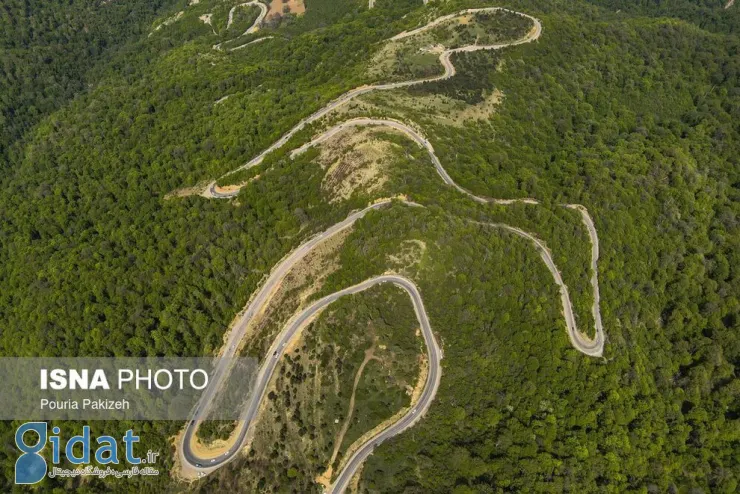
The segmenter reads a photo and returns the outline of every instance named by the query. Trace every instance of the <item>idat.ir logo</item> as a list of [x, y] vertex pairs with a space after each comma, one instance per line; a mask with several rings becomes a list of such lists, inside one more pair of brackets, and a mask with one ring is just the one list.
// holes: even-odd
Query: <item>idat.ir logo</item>
[[[51, 431], [53, 435], [49, 436], [46, 422], [26, 422], [18, 428], [15, 435], [15, 444], [22, 453], [15, 463], [15, 484], [34, 484], [39, 482], [46, 476], [48, 468], [47, 460], [40, 454], [48, 442], [51, 443], [51, 460], [54, 465], [59, 465], [61, 461], [61, 455], [63, 449], [67, 461], [73, 465], [87, 465], [91, 463], [91, 447], [90, 426], [84, 426], [82, 434], [74, 436], [66, 443], [66, 447], [62, 449], [59, 427], [52, 427]], [[118, 452], [118, 441], [113, 437], [105, 435], [96, 438], [97, 446], [94, 455], [95, 462], [101, 465], [119, 465]], [[133, 454], [133, 444], [139, 442], [139, 436], [134, 435], [130, 428], [125, 433], [122, 439], [125, 446], [125, 458], [127, 463], [137, 466], [143, 463], [154, 463], [159, 453], [147, 452], [146, 459], [142, 459]], [[149, 474], [148, 470], [144, 469], [138, 474]], [[55, 471], [60, 469], [53, 467]]]

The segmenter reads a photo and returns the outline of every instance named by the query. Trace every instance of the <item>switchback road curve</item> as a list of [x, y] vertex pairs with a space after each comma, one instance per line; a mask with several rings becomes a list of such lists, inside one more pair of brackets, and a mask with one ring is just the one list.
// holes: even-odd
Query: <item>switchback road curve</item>
[[[243, 36], [257, 32], [265, 18], [269, 10], [265, 4], [257, 0], [254, 0], [233, 6], [228, 13], [228, 19], [226, 29], [230, 28], [234, 20], [235, 11], [239, 8], [254, 6], [260, 9], [258, 16], [250, 27], [242, 34], [233, 39], [214, 45], [212, 49], [220, 50], [223, 43], [235, 40]], [[272, 38], [272, 36], [258, 39], [236, 47], [228, 49], [229, 52], [243, 48], [248, 45], [261, 40]]]
[[[381, 283], [394, 283], [409, 293], [421, 326], [429, 360], [429, 374], [419, 399], [403, 417], [361, 445], [348, 459], [331, 487], [330, 492], [342, 492], [363, 462], [381, 442], [401, 432], [416, 423], [431, 404], [439, 383], [441, 372], [439, 348], [430, 326], [418, 288], [412, 281], [394, 274], [373, 278], [325, 297], [293, 317], [273, 342], [258, 375], [256, 389], [241, 417], [232, 447], [225, 453], [213, 458], [199, 458], [192, 450], [191, 446], [199, 422], [206, 418], [213, 398], [228, 377], [228, 368], [217, 368], [209, 386], [196, 409], [193, 420], [187, 425], [178, 453], [183, 465], [201, 474], [208, 473], [234, 459], [245, 443], [283, 349], [318, 312], [342, 296], [362, 291]], [[592, 340], [577, 329], [567, 288], [547, 246], [533, 235], [518, 228], [503, 224], [479, 223], [483, 226], [503, 229], [526, 239], [535, 246], [560, 290], [564, 316], [569, 337], [574, 348], [588, 356], [602, 356], [604, 337], [599, 310], [597, 267], [598, 255], [598, 239], [594, 225], [586, 209], [579, 205], [566, 205], [579, 212], [588, 231], [592, 246], [591, 279], [595, 300], [592, 308], [597, 334]], [[250, 321], [268, 304], [277, 285], [297, 262], [324, 240], [349, 227], [371, 210], [381, 208], [391, 201], [384, 200], [352, 214], [348, 218], [306, 241], [277, 265], [232, 326], [222, 357], [233, 357]], [[394, 89], [452, 77], [456, 72], [450, 58], [453, 53], [498, 49], [537, 40], [541, 33], [541, 23], [530, 15], [514, 12], [531, 20], [534, 26], [527, 35], [515, 42], [492, 45], [476, 45], [446, 50], [439, 57], [445, 73], [432, 78], [360, 87], [346, 93], [301, 121], [273, 144], [251, 160], [226, 175], [260, 164], [269, 153], [283, 146], [304, 127], [358, 96], [372, 91]], [[493, 199], [476, 196], [454, 182], [441, 164], [431, 144], [419, 131], [408, 125], [394, 120], [360, 118], [344, 122], [328, 130], [294, 151], [293, 156], [350, 126], [383, 125], [401, 131], [427, 150], [437, 171], [445, 183], [479, 203], [509, 204], [514, 203], [539, 204], [535, 199]], [[469, 13], [507, 10], [499, 7], [467, 10], [439, 18], [418, 29], [402, 33], [390, 39], [402, 39], [422, 32], [450, 19]], [[202, 195], [209, 198], [229, 198], [237, 195], [239, 190], [221, 191], [212, 181]]]
[[[344, 477], [350, 479], [358, 467], [378, 444], [412, 426], [430, 406], [440, 383], [442, 354], [431, 328], [418, 288], [410, 279], [396, 275], [381, 275], [329, 295], [317, 301], [292, 318], [274, 341], [257, 378], [257, 383], [246, 409], [239, 421], [239, 428], [234, 447], [224, 454], [215, 458], [203, 459], [194, 455], [189, 447], [182, 447], [182, 458], [200, 471], [209, 472], [233, 459], [246, 439], [250, 424], [255, 420], [272, 376], [278, 364], [284, 349], [319, 312], [335, 301], [347, 295], [359, 293], [380, 284], [391, 283], [405, 290], [412, 302], [424, 338], [430, 370], [421, 395], [414, 407], [399, 420], [382, 431], [369, 442], [365, 443], [355, 452], [345, 468], [341, 472], [337, 482]], [[196, 429], [191, 425], [184, 434], [183, 445], [190, 444]], [[334, 493], [344, 490], [335, 488]]]
[[457, 184], [449, 175], [442, 165], [432, 146], [431, 142], [417, 129], [397, 120], [359, 117], [349, 120], [336, 125], [317, 136], [307, 143], [291, 152], [291, 159], [310, 148], [327, 140], [347, 128], [353, 127], [380, 126], [392, 128], [404, 134], [426, 150], [443, 182], [459, 191], [473, 200], [480, 203], [491, 203], [505, 205], [517, 203], [538, 204], [537, 200], [528, 198], [514, 199], [499, 199], [479, 197]]

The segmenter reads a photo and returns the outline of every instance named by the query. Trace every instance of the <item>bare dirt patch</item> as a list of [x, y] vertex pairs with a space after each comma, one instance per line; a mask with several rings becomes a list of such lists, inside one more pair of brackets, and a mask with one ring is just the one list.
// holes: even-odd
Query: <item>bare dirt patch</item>
[[217, 191], [220, 193], [227, 194], [236, 191], [240, 190], [243, 186], [247, 184], [249, 182], [244, 182], [246, 183], [237, 184], [233, 185], [217, 186]]
[[462, 16], [458, 19], [458, 23], [463, 25], [467, 25], [468, 24], [472, 21], [473, 17], [471, 14]]
[[208, 183], [202, 183], [192, 187], [187, 187], [175, 190], [166, 194], [164, 197], [165, 200], [168, 200], [176, 198], [182, 198], [186, 197], [200, 195], [205, 189]]
[[305, 13], [305, 5], [304, 0], [272, 0], [269, 6], [269, 10], [267, 16], [268, 18], [276, 16], [276, 15], [281, 16], [288, 13], [292, 13], [298, 15]]
[[212, 13], [208, 13], [203, 15], [199, 16], [199, 20], [203, 21], [202, 22], [210, 27], [213, 33], [213, 34], [217, 34], [214, 27], [213, 28], [212, 19], [213, 14]]

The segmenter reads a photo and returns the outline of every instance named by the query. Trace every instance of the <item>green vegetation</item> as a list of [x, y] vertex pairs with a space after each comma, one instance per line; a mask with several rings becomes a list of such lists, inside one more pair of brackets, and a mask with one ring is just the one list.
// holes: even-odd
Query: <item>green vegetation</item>
[[646, 15], [665, 17], [675, 17], [689, 21], [706, 30], [737, 34], [740, 29], [740, 10], [736, 5], [732, 8], [727, 8], [730, 0], [673, 0], [669, 2], [665, 2], [658, 0], [587, 0], [590, 3], [604, 7], [617, 14], [622, 13], [634, 15]]
[[[353, 75], [373, 41], [403, 27], [392, 27], [408, 4], [393, 10], [372, 12], [365, 21], [352, 16], [342, 23], [296, 35], [292, 41], [229, 54], [213, 52], [214, 35], [193, 13], [150, 36], [145, 28], [139, 40], [99, 70], [97, 84], [55, 112], [26, 134], [17, 162], [3, 177], [0, 201], [3, 219], [0, 231], [0, 328], [0, 352], [7, 356], [209, 355], [220, 343], [223, 332], [263, 276], [287, 251], [311, 234], [345, 217], [348, 209], [322, 203], [318, 168], [302, 167], [296, 172], [285, 165], [245, 195], [241, 206], [195, 198], [164, 200], [166, 193], [224, 173], [265, 146], [303, 116], [357, 82]], [[143, 443], [166, 456], [159, 465], [165, 473], [171, 469], [173, 451], [168, 439], [180, 430], [182, 423], [108, 423], [97, 423], [92, 433], [118, 435], [130, 427], [141, 434]], [[93, 491], [158, 491], [172, 480], [165, 474], [123, 482], [112, 479], [85, 481], [85, 487]], [[4, 469], [0, 490], [11, 491], [16, 451], [11, 437], [18, 424], [2, 423], [0, 457]], [[190, 40], [178, 38], [192, 16], [198, 29]], [[81, 423], [64, 422], [67, 437], [80, 432]], [[43, 489], [68, 485], [59, 480], [45, 479]], [[236, 94], [220, 106], [212, 103], [226, 94]], [[367, 24], [384, 26], [375, 31]], [[163, 19], [179, 11], [173, 8]]]
[[332, 357], [339, 370], [340, 392], [337, 396], [327, 396], [327, 402], [319, 401], [319, 406], [329, 413], [334, 413], [341, 425], [347, 419], [348, 399], [351, 395], [362, 361], [372, 355], [361, 375], [356, 388], [353, 414], [333, 467], [335, 472], [344, 453], [356, 440], [410, 403], [409, 391], [416, 385], [419, 373], [419, 357], [425, 353], [420, 335], [416, 334], [418, 323], [407, 294], [400, 289], [390, 286], [379, 286], [367, 292], [338, 301], [327, 316], [321, 318], [307, 334], [306, 339], [310, 347], [320, 348], [321, 372], [329, 376], [333, 368], [328, 362]]
[[[379, 1], [371, 12], [359, 1], [310, 0], [304, 17], [289, 17], [262, 32], [275, 38], [229, 54], [211, 47], [225, 38], [197, 18], [218, 6], [205, 0], [189, 8], [185, 2], [110, 2], [85, 10], [92, 2], [45, 3], [31, 23], [21, 3], [2, 4], [2, 156], [10, 156], [0, 187], [0, 351], [5, 356], [62, 355], [211, 355], [221, 343], [224, 330], [273, 265], [299, 243], [376, 197], [405, 193], [426, 208], [397, 205], [367, 215], [338, 252], [342, 264], [318, 288], [314, 298], [391, 269], [417, 281], [444, 351], [442, 385], [428, 414], [412, 430], [377, 448], [362, 472], [362, 492], [736, 492], [739, 480], [740, 406], [738, 317], [740, 93], [736, 5], [725, 12], [717, 2], [520, 1], [511, 6], [543, 20], [543, 37], [535, 44], [453, 57], [458, 73], [453, 79], [361, 99], [343, 117], [369, 114], [411, 120], [424, 130], [453, 179], [476, 194], [499, 198], [536, 197], [542, 206], [480, 206], [441, 183], [425, 152], [403, 137], [389, 132], [382, 137], [399, 145], [382, 189], [329, 205], [315, 149], [291, 161], [285, 148], [240, 178], [259, 176], [232, 202], [194, 197], [164, 199], [172, 191], [214, 179], [246, 162], [300, 120], [350, 88], [374, 80], [368, 70], [384, 39], [439, 15], [489, 3], [458, 0], [422, 7], [418, 1]], [[310, 369], [311, 341], [287, 357], [281, 371], [280, 423], [261, 422], [263, 448], [195, 485], [194, 490], [319, 490], [311, 479], [325, 467], [335, 423], [321, 431], [295, 399]], [[307, 333], [337, 342], [325, 368], [342, 363], [338, 394], [326, 393], [325, 405], [311, 413], [346, 413], [347, 388], [368, 345], [366, 325], [388, 338], [387, 351], [419, 355], [418, 341], [408, 338], [409, 305], [384, 290], [363, 295], [366, 304], [337, 303], [341, 324], [324, 316]], [[571, 348], [566, 336], [556, 286], [530, 243], [509, 233], [470, 222], [505, 222], [533, 232], [548, 243], [572, 293], [580, 326], [590, 332], [589, 246], [580, 218], [562, 203], [587, 205], [599, 231], [601, 303], [607, 339], [605, 359], [588, 359]], [[345, 444], [402, 406], [406, 397], [397, 385], [416, 373], [415, 367], [394, 366], [397, 381], [382, 382], [379, 363], [367, 364], [356, 398], [363, 402], [345, 438]], [[41, 489], [68, 488], [82, 491], [155, 492], [179, 489], [165, 473], [155, 478], [43, 481]], [[92, 433], [115, 435], [131, 426], [142, 435], [142, 448], [162, 451], [162, 472], [171, 469], [173, 457], [169, 440], [183, 424], [97, 422]], [[0, 423], [0, 490], [12, 491], [15, 423]], [[256, 354], [293, 306], [288, 306], [246, 349]], [[182, 18], [148, 36], [153, 27], [182, 10]], [[317, 125], [293, 138], [297, 145], [319, 130]], [[78, 433], [82, 423], [65, 422], [64, 435]], [[286, 447], [269, 449], [274, 432]], [[445, 107], [460, 114], [449, 121]]]
[[[419, 373], [419, 356], [423, 353], [421, 337], [415, 334], [418, 323], [406, 292], [391, 286], [379, 286], [362, 293], [340, 299], [324, 311], [317, 320], [305, 328], [298, 343], [288, 349], [276, 371], [274, 386], [268, 394], [268, 407], [256, 429], [248, 457], [226, 467], [226, 476], [205, 479], [204, 490], [227, 488], [234, 482], [245, 492], [269, 491], [322, 492], [314, 479], [325, 472], [337, 447], [338, 453], [332, 465], [334, 472], [348, 447], [365, 433], [392, 416], [410, 402], [409, 390], [415, 386]], [[354, 409], [346, 431], [342, 433], [354, 392]], [[340, 436], [344, 441], [337, 445]], [[361, 370], [355, 390], [355, 382]]]
[[[483, 353], [488, 337], [478, 328], [499, 327], [501, 314], [513, 315], [497, 299], [477, 298], [496, 290], [476, 287], [475, 282], [492, 275], [465, 272], [465, 287], [449, 277], [422, 285], [425, 300], [435, 308], [450, 295], [433, 295], [442, 284], [466, 310], [464, 320], [448, 305], [431, 321], [447, 342], [443, 386], [427, 420], [415, 431], [378, 450], [365, 467], [364, 488], [370, 491], [476, 492], [494, 487], [527, 491], [672, 491], [692, 488], [715, 492], [734, 492], [737, 487], [738, 409], [736, 367], [738, 360], [736, 275], [738, 244], [736, 195], [738, 134], [737, 38], [707, 34], [685, 23], [645, 20], [603, 23], [566, 15], [542, 16], [546, 32], [543, 42], [495, 54], [473, 54], [455, 58], [460, 78], [408, 90], [417, 95], [441, 93], [477, 104], [493, 86], [504, 91], [505, 100], [488, 124], [470, 128], [440, 127], [433, 137], [435, 147], [457, 181], [478, 193], [499, 197], [516, 194], [589, 205], [602, 241], [601, 263], [602, 304], [607, 332], [607, 361], [601, 363], [582, 359], [568, 348], [542, 341], [544, 324], [531, 320], [519, 326], [538, 329], [503, 338], [500, 350]], [[364, 222], [355, 244], [362, 253], [342, 260], [352, 270], [337, 286], [367, 275], [369, 245], [395, 245], [400, 227], [397, 219], [379, 215], [376, 223]], [[464, 245], [452, 247], [435, 233], [428, 235], [462, 258]], [[409, 228], [429, 230], [431, 221], [413, 216]], [[455, 262], [457, 266], [477, 265], [480, 254]], [[517, 313], [527, 312], [528, 297], [516, 301]], [[557, 339], [563, 343], [561, 324], [555, 323]], [[505, 280], [518, 279], [515, 273], [506, 273]], [[496, 307], [489, 317], [478, 313]], [[491, 71], [503, 61], [504, 70]]]
[[199, 425], [197, 436], [200, 441], [205, 444], [210, 444], [217, 440], [225, 440], [229, 438], [236, 428], [237, 422], [233, 420], [206, 420]]
[[260, 12], [259, 8], [253, 6], [248, 7], [243, 7], [237, 8], [234, 14], [232, 26], [231, 24], [228, 30], [232, 35], [241, 35], [252, 26], [254, 22], [257, 18]]
[[97, 81], [100, 72], [92, 69], [108, 62], [115, 52], [123, 51], [146, 31], [146, 27], [160, 9], [172, 4], [173, 0], [135, 0], [123, 2], [100, 2], [89, 0], [4, 0], [0, 6], [0, 100], [0, 164], [5, 175], [5, 164], [8, 160], [12, 163], [22, 160], [22, 152], [17, 150], [20, 155], [10, 154], [10, 146], [40, 120]]
[[[310, 31], [292, 41], [226, 54], [211, 50], [211, 37], [172, 48], [177, 27], [191, 17], [187, 16], [141, 41], [140, 50], [159, 52], [161, 44], [172, 46], [158, 58], [124, 75], [114, 73], [98, 83], [97, 87], [39, 125], [28, 139], [23, 161], [10, 174], [0, 195], [0, 207], [4, 212], [0, 278], [5, 286], [0, 301], [4, 330], [0, 346], [7, 355], [211, 354], [237, 308], [242, 306], [266, 270], [311, 232], [344, 216], [347, 211], [321, 203], [318, 169], [304, 166], [294, 173], [287, 163], [245, 195], [241, 207], [196, 199], [162, 200], [166, 193], [224, 173], [268, 144], [303, 116], [294, 110], [303, 107], [306, 115], [357, 81], [356, 69], [342, 53], [357, 51], [357, 64], [372, 38], [370, 29], [360, 30], [351, 22], [325, 28], [320, 38]], [[226, 94], [234, 95], [215, 107], [213, 103]]]
[[493, 11], [468, 14], [453, 18], [431, 29], [397, 41], [389, 41], [375, 56], [369, 70], [370, 76], [379, 81], [402, 81], [430, 77], [441, 74], [443, 70], [439, 58], [441, 48], [452, 49], [475, 44], [486, 45], [506, 42], [522, 38], [532, 27], [532, 23], [529, 19], [507, 11]]
[[469, 45], [487, 45], [505, 42], [518, 39], [528, 32], [533, 26], [529, 19], [507, 11], [493, 11], [491, 12], [478, 12], [462, 16], [447, 22], [429, 31], [433, 42], [443, 45], [448, 48], [457, 48]]

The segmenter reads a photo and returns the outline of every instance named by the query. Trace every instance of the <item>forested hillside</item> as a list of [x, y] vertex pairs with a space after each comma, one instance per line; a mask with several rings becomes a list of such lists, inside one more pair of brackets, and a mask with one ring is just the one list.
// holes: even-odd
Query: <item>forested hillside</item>
[[[105, 2], [98, 0], [4, 0], [0, 6], [0, 100], [0, 165], [9, 159], [8, 147], [45, 116], [96, 82], [96, 76], [87, 74], [94, 67], [109, 62], [113, 51], [125, 49], [127, 44], [139, 38], [162, 8], [172, 4], [175, 0], [134, 0]], [[22, 159], [14, 155], [13, 160]]]
[[[388, 270], [405, 274], [419, 285], [444, 354], [441, 387], [429, 412], [415, 427], [377, 448], [364, 467], [359, 492], [736, 492], [740, 481], [740, 332], [737, 269], [740, 264], [740, 44], [737, 5], [727, 9], [718, 1], [521, 0], [507, 6], [540, 18], [544, 32], [536, 42], [497, 51], [454, 54], [455, 78], [359, 98], [326, 121], [370, 115], [412, 122], [428, 136], [447, 172], [462, 186], [479, 195], [498, 198], [538, 198], [540, 206], [478, 204], [441, 181], [427, 154], [403, 135], [380, 132], [361, 142], [380, 185], [354, 188], [342, 196], [326, 182], [343, 178], [317, 148], [291, 159], [289, 151], [309, 140], [324, 124], [310, 125], [256, 168], [232, 177], [230, 183], [251, 179], [234, 201], [207, 200], [192, 191], [247, 162], [297, 123], [351, 88], [379, 81], [373, 66], [389, 37], [460, 9], [496, 5], [487, 1], [378, 0], [372, 10], [360, 0], [307, 0], [303, 16], [285, 14], [239, 42], [270, 37], [233, 52], [225, 12], [238, 1], [12, 2], [2, 4], [0, 44], [0, 159], [7, 163], [0, 185], [0, 353], [5, 356], [213, 355], [228, 326], [272, 267], [301, 242], [376, 199], [404, 194], [424, 208], [395, 204], [361, 219], [338, 250], [339, 265], [310, 297], [314, 299]], [[244, 490], [246, 485], [280, 485], [283, 492], [322, 490], [312, 479], [322, 465], [267, 448], [187, 487], [166, 475], [173, 463], [171, 441], [182, 423], [95, 423], [93, 434], [135, 428], [148, 448], [163, 451], [160, 477], [126, 480], [44, 480], [41, 487], [124, 492]], [[536, 250], [526, 240], [478, 223], [506, 223], [525, 229], [547, 242], [571, 290], [579, 326], [592, 332], [588, 237], [577, 214], [562, 207], [565, 202], [586, 205], [599, 231], [601, 304], [607, 341], [603, 360], [587, 358], [569, 346], [556, 287]], [[15, 423], [0, 423], [0, 490], [12, 490]], [[527, 27], [492, 24], [491, 41], [519, 36]], [[362, 310], [390, 325], [394, 307]], [[426, 57], [410, 73], [433, 73], [436, 56]], [[283, 444], [300, 443], [286, 427], [274, 430]], [[346, 408], [347, 395], [331, 396], [335, 409]], [[409, 320], [409, 307], [397, 305], [398, 319]], [[82, 424], [66, 422], [65, 433], [78, 432]], [[349, 333], [368, 326], [343, 322]], [[215, 12], [210, 26], [200, 17]], [[245, 11], [244, 24], [257, 14]]]
[[[490, 486], [522, 491], [625, 491], [676, 492], [688, 486], [706, 492], [734, 492], [737, 486], [739, 358], [737, 281], [738, 249], [738, 116], [738, 38], [708, 34], [691, 25], [662, 20], [587, 22], [566, 14], [543, 15], [544, 27], [553, 26], [538, 44], [494, 55], [478, 54], [458, 59], [468, 91], [462, 92], [455, 79], [409, 91], [416, 94], [477, 95], [498, 87], [506, 94], [504, 105], [480, 130], [438, 128], [435, 148], [454, 165], [463, 184], [480, 193], [504, 194], [513, 176], [526, 197], [555, 197], [590, 205], [605, 249], [601, 255], [602, 307], [609, 313], [608, 354], [603, 365], [577, 361], [540, 340], [541, 332], [499, 335], [500, 322], [486, 322], [478, 307], [497, 303], [466, 304], [482, 287], [458, 288], [468, 316], [483, 318], [470, 328], [493, 327], [489, 335], [476, 330], [462, 336], [464, 325], [445, 308], [438, 311], [441, 328], [452, 327], [450, 347], [467, 349], [454, 356], [446, 354], [446, 389], [437, 398], [439, 406], [413, 436], [403, 437], [371, 458], [365, 470], [365, 488], [372, 492], [495, 492]], [[363, 246], [378, 240], [382, 226], [374, 225], [354, 241], [357, 257], [346, 258], [346, 266], [368, 265]], [[481, 349], [487, 340], [495, 348], [531, 346], [521, 355]], [[449, 278], [428, 283], [425, 294], [454, 283]], [[483, 277], [466, 272], [466, 285]], [[389, 233], [404, 229], [395, 223], [386, 227]], [[503, 64], [506, 69], [495, 74], [488, 68]], [[524, 381], [531, 391], [514, 391]], [[470, 252], [466, 266], [480, 256]]]
[[673, 0], [669, 1], [657, 0], [587, 0], [590, 2], [618, 14], [623, 13], [635, 15], [644, 15], [679, 18], [695, 24], [704, 29], [735, 34], [739, 34], [740, 26], [740, 10], [731, 0]]

